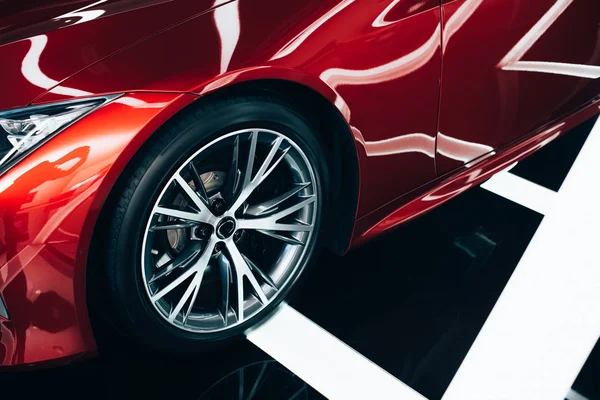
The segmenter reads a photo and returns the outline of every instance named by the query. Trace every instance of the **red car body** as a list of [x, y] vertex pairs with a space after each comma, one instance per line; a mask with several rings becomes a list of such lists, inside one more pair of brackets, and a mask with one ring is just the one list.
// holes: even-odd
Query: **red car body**
[[600, 111], [600, 3], [596, 0], [301, 0], [285, 1], [275, 0], [58, 0], [29, 2], [27, 10], [15, 3], [0, 11], [0, 110], [90, 96], [120, 93], [126, 94], [73, 124], [0, 176], [0, 292], [11, 319], [0, 318], [0, 365], [27, 364], [94, 351], [95, 346], [86, 303], [86, 263], [94, 227], [106, 197], [130, 159], [157, 128], [199, 97], [247, 82], [287, 81], [294, 84], [295, 95], [316, 94], [328, 100], [345, 120], [357, 154], [359, 181], [354, 228], [341, 248], [348, 249], [434, 207], [504, 169]]

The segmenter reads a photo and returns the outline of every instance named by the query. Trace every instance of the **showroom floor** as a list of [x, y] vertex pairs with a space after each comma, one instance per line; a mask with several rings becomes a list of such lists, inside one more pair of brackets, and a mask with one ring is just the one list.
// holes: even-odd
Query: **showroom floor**
[[[222, 351], [192, 360], [178, 360], [134, 349], [111, 336], [100, 337], [100, 357], [63, 367], [0, 375], [0, 388], [20, 387], [26, 397], [96, 398], [261, 399], [373, 398], [440, 399], [600, 399], [600, 381], [593, 375], [600, 363], [600, 344], [586, 358], [598, 337], [597, 321], [577, 311], [596, 312], [580, 305], [598, 301], [593, 295], [569, 296], [574, 287], [577, 293], [579, 259], [573, 254], [589, 254], [590, 250], [573, 252], [570, 243], [553, 247], [554, 214], [560, 212], [570, 191], [575, 193], [580, 185], [569, 174], [568, 189], [562, 185], [587, 137], [600, 139], [600, 122], [590, 137], [594, 121], [590, 121], [482, 186], [463, 194], [439, 208], [392, 233], [342, 257], [323, 254], [299, 294], [268, 322], [249, 334], [249, 339]], [[546, 243], [558, 252], [570, 252], [573, 262], [556, 269], [549, 265], [543, 274], [534, 272], [548, 264], [535, 252]], [[592, 268], [581, 271], [581, 286], [590, 281]], [[560, 282], [547, 281], [567, 270], [572, 274]], [[561, 394], [565, 382], [574, 382], [572, 390]], [[570, 332], [571, 317], [583, 322]], [[563, 234], [575, 238], [579, 231], [568, 229]], [[510, 193], [513, 184], [524, 189]], [[573, 339], [565, 344], [563, 333]], [[553, 284], [562, 285], [549, 291]]]

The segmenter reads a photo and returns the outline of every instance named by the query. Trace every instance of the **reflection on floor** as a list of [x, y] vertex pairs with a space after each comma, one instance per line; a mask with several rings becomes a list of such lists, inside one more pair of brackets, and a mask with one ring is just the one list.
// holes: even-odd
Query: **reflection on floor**
[[[431, 400], [440, 399], [455, 374], [507, 282], [543, 217], [519, 205], [477, 187], [459, 196], [443, 206], [387, 235], [343, 257], [324, 254], [314, 266], [305, 284], [290, 305], [353, 348]], [[0, 389], [19, 388], [19, 397], [104, 398], [232, 399], [320, 399], [322, 395], [246, 340], [194, 360], [175, 359], [141, 350], [110, 334], [100, 338], [100, 357], [63, 367], [0, 374]], [[592, 125], [593, 121], [557, 141], [514, 168], [511, 172], [554, 190], [559, 189]], [[569, 399], [600, 399], [600, 383], [593, 372], [600, 362], [600, 343], [593, 352], [574, 385]]]
[[234, 371], [214, 384], [201, 395], [198, 399], [203, 399], [207, 400], [211, 399], [256, 398], [265, 398], [265, 397], [294, 400], [307, 399], [312, 391], [309, 386], [289, 371], [284, 368], [274, 360], [268, 360], [249, 364]]
[[298, 400], [320, 399], [324, 398], [308, 385], [256, 347], [247, 342], [239, 342], [220, 352], [210, 353], [194, 360], [183, 360], [143, 351], [115, 337], [104, 337], [101, 346], [101, 356], [66, 366], [41, 370], [12, 372], [0, 375], [0, 388], [14, 387], [19, 389], [19, 398], [49, 398], [77, 399], [81, 398], [106, 399], [193, 399], [204, 400], [227, 399], [275, 399]]

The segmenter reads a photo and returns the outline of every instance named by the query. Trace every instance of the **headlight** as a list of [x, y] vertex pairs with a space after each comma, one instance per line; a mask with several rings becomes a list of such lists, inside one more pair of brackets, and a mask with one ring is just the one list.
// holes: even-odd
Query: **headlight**
[[107, 96], [102, 97], [33, 106], [0, 112], [0, 172], [10, 167], [51, 137], [84, 116], [118, 96]]

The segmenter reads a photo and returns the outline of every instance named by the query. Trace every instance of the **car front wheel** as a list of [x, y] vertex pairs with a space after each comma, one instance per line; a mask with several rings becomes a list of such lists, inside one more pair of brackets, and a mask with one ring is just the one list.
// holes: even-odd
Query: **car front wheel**
[[246, 97], [219, 102], [189, 112], [157, 134], [142, 151], [120, 188], [108, 231], [107, 281], [114, 308], [113, 322], [128, 334], [155, 348], [188, 351], [241, 335], [245, 330], [261, 321], [286, 297], [298, 281], [317, 248], [319, 231], [323, 217], [327, 171], [322, 149], [313, 126], [309, 120], [283, 101], [272, 98]]

